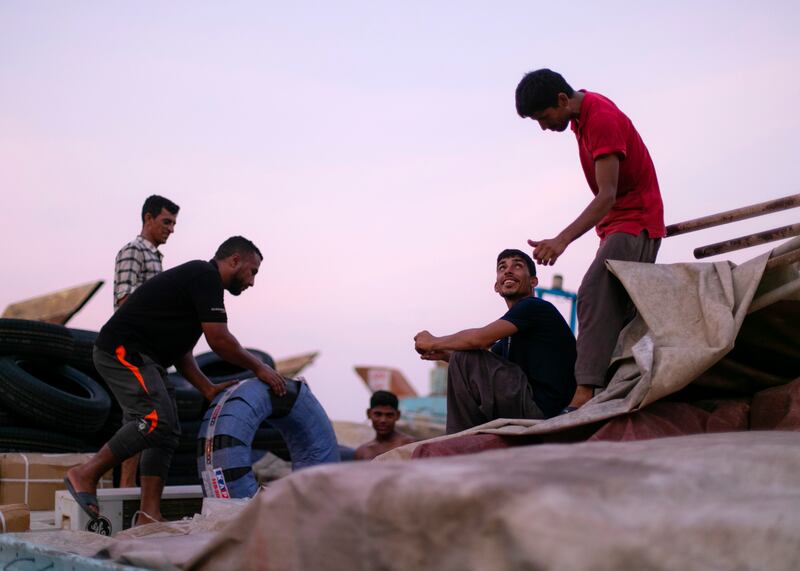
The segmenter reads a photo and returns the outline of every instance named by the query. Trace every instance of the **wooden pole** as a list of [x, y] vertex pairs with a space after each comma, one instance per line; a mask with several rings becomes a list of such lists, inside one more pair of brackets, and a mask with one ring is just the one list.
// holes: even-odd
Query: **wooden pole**
[[765, 271], [767, 271], [793, 263], [800, 262], [800, 247], [798, 249], [772, 258], [768, 260], [765, 267]]
[[678, 235], [728, 223], [755, 217], [800, 206], [800, 194], [793, 195], [756, 204], [735, 209], [683, 222], [666, 226], [667, 237]]
[[799, 278], [774, 289], [754, 299], [751, 304], [747, 312], [749, 315], [772, 304], [787, 298], [799, 292], [800, 292], [800, 278]]
[[725, 241], [697, 248], [694, 251], [695, 258], [699, 259], [728, 252], [785, 238], [800, 235], [800, 224], [794, 224]]

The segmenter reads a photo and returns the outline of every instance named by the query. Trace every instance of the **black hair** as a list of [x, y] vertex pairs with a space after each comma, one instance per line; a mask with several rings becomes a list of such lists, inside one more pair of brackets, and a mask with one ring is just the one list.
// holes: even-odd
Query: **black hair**
[[144, 202], [141, 213], [142, 222], [144, 223], [145, 219], [145, 215], [149, 213], [154, 219], [161, 213], [162, 209], [165, 209], [173, 215], [177, 215], [180, 209], [178, 205], [166, 198], [158, 195], [151, 195]]
[[377, 406], [389, 406], [395, 409], [398, 409], [398, 399], [396, 395], [389, 391], [379, 390], [374, 392], [370, 400], [370, 408], [373, 408]]
[[563, 93], [570, 97], [574, 96], [574, 91], [559, 73], [546, 68], [527, 73], [521, 80], [516, 89], [516, 110], [520, 117], [532, 117], [536, 113], [557, 105], [559, 93]]
[[531, 277], [536, 277], [536, 267], [531, 257], [522, 251], [517, 249], [505, 249], [497, 256], [497, 265], [502, 260], [508, 258], [518, 257], [524, 260], [528, 268]]
[[213, 259], [220, 260], [230, 257], [235, 253], [239, 253], [241, 255], [252, 253], [258, 255], [259, 259], [263, 260], [263, 256], [260, 251], [253, 242], [241, 236], [234, 236], [225, 240], [218, 248]]

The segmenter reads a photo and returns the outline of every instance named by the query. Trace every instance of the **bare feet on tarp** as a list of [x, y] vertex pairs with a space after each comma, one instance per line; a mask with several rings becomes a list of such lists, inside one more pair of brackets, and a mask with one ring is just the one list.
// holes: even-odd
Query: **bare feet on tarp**
[[594, 397], [594, 388], [596, 387], [588, 385], [578, 385], [572, 400], [570, 403], [568, 408], [577, 409], [581, 407]]
[[161, 514], [153, 515], [140, 510], [135, 512], [132, 518], [131, 526], [136, 527], [153, 523], [162, 523], [168, 521]]

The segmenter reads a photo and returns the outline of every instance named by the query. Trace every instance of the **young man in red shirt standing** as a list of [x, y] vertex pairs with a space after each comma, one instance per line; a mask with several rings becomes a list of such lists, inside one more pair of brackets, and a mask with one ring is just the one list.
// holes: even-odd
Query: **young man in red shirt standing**
[[540, 264], [552, 266], [570, 243], [594, 227], [601, 240], [596, 256], [586, 273], [579, 289], [577, 313], [579, 326], [575, 374], [578, 387], [569, 408], [577, 408], [592, 398], [595, 389], [607, 385], [606, 374], [619, 333], [635, 314], [635, 309], [622, 285], [605, 267], [606, 259], [654, 263], [665, 230], [662, 201], [656, 174], [649, 152], [629, 118], [604, 96], [583, 90], [574, 92], [561, 75], [548, 69], [541, 69], [524, 75], [516, 90], [516, 106], [519, 116], [537, 121], [541, 129], [562, 132], [570, 127], [577, 139], [580, 160], [587, 182], [594, 197], [578, 217], [554, 238], [527, 241], [533, 248], [533, 258]]

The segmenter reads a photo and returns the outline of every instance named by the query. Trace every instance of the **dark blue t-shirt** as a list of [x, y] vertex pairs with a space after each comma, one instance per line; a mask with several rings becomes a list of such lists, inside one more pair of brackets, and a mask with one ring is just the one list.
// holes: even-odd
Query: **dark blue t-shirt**
[[561, 314], [551, 303], [536, 297], [527, 297], [515, 303], [501, 319], [508, 321], [518, 328], [518, 332], [511, 336], [498, 341], [491, 347], [493, 352], [520, 366], [525, 373], [532, 388], [535, 401], [547, 418], [557, 415], [572, 400], [576, 387], [574, 372], [576, 353], [576, 344], [575, 337]]

